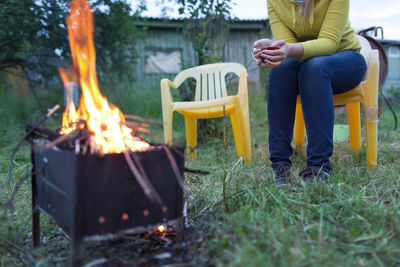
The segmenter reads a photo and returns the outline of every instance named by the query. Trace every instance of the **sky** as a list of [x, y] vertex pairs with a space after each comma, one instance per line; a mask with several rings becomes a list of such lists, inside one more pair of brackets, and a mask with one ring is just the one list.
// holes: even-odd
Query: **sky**
[[[400, 0], [350, 0], [350, 13], [349, 17], [352, 25], [356, 31], [372, 26], [382, 26], [384, 31], [384, 38], [391, 40], [400, 40]], [[263, 19], [267, 18], [267, 0], [232, 0], [235, 4], [232, 11], [233, 15], [240, 19]], [[163, 0], [146, 0], [148, 10], [143, 13], [144, 16], [157, 17], [162, 16], [162, 6], [156, 4]], [[179, 15], [176, 10], [167, 12], [169, 17], [177, 18]], [[133, 4], [138, 0], [130, 0]], [[380, 39], [380, 34], [378, 36]]]

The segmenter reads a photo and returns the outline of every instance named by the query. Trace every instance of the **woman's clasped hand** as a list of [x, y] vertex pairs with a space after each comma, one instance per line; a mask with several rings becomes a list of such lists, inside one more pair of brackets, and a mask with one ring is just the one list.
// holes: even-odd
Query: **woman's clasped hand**
[[268, 68], [275, 68], [283, 65], [288, 56], [288, 47], [287, 43], [283, 40], [278, 40], [262, 39], [255, 42], [253, 48], [253, 55], [258, 65]]

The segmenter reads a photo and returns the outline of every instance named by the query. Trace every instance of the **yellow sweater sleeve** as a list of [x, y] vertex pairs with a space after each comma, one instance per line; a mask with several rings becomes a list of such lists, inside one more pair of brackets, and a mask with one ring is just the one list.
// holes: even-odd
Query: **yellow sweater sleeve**
[[294, 34], [278, 17], [274, 8], [270, 2], [270, 0], [267, 0], [268, 13], [270, 24], [271, 29], [275, 40], [283, 40], [288, 43], [297, 43], [297, 40]]
[[341, 39], [345, 28], [348, 22], [349, 10], [349, 0], [334, 0], [330, 2], [321, 27], [319, 34], [317, 39], [306, 41], [300, 43], [304, 49], [302, 60], [317, 56], [330, 55], [337, 51]]

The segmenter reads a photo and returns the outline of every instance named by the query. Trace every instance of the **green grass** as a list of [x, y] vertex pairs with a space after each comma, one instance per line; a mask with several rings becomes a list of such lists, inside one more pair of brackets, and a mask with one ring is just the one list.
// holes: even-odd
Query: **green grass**
[[[396, 265], [400, 263], [400, 240], [398, 235], [400, 219], [399, 204], [400, 165], [399, 156], [399, 132], [391, 131], [393, 119], [385, 106], [382, 114], [379, 141], [379, 165], [370, 171], [366, 167], [366, 153], [364, 147], [360, 153], [354, 154], [349, 150], [347, 142], [335, 145], [335, 152], [331, 159], [334, 169], [329, 185], [319, 184], [311, 184], [299, 187], [276, 188], [272, 184], [272, 175], [267, 158], [265, 110], [264, 103], [254, 106], [256, 99], [254, 96], [249, 99], [252, 104], [251, 119], [253, 143], [258, 147], [253, 149], [253, 163], [251, 167], [243, 165], [236, 166], [228, 177], [224, 173], [227, 168], [233, 166], [234, 158], [230, 157], [226, 167], [212, 171], [210, 176], [202, 178], [206, 188], [214, 188], [216, 192], [224, 191], [228, 197], [205, 190], [203, 185], [188, 185], [196, 190], [193, 194], [204, 201], [201, 206], [212, 206], [214, 202], [223, 201], [214, 212], [214, 220], [208, 222], [208, 227], [214, 232], [209, 244], [210, 250], [207, 255], [212, 257], [216, 265], [247, 266], [307, 266], [311, 265], [324, 266], [335, 265], [345, 266]], [[225, 150], [222, 148], [208, 147], [206, 152], [200, 153], [197, 160], [188, 162], [195, 168], [206, 166], [217, 156], [211, 152]], [[305, 165], [305, 152], [301, 151], [293, 157], [295, 173]], [[231, 156], [234, 152], [231, 144], [229, 149], [224, 152]], [[200, 210], [193, 208], [194, 214]], [[343, 116], [339, 110], [337, 116]]]
[[[263, 93], [252, 91], [249, 98], [252, 136], [252, 163], [250, 167], [237, 159], [229, 118], [223, 119], [219, 125], [226, 125], [225, 135], [226, 143], [217, 137], [200, 144], [196, 160], [187, 159], [187, 168], [209, 171], [208, 175], [185, 174], [186, 185], [191, 193], [189, 200], [189, 219], [196, 234], [190, 241], [184, 257], [177, 257], [174, 261], [191, 262], [196, 265], [239, 266], [390, 266], [400, 265], [400, 154], [400, 130], [393, 131], [393, 118], [387, 107], [383, 105], [383, 113], [380, 117], [378, 166], [370, 170], [366, 168], [366, 154], [365, 147], [358, 153], [351, 153], [347, 142], [335, 144], [335, 149], [331, 160], [334, 170], [329, 184], [311, 184], [278, 188], [274, 187], [268, 158], [266, 106]], [[21, 244], [46, 266], [63, 266], [67, 263], [69, 241], [65, 238], [51, 219], [42, 215], [42, 237], [49, 241], [40, 248], [32, 249], [31, 244], [30, 183], [25, 182], [16, 196], [15, 203], [16, 226], [21, 234]], [[1, 109], [0, 148], [0, 183], [4, 183], [7, 177], [9, 157], [14, 146], [24, 133], [25, 123], [39, 120], [42, 115], [33, 99], [24, 100], [3, 91], [0, 100]], [[85, 262], [101, 257], [120, 260], [126, 263], [135, 263], [159, 251], [168, 250], [164, 247], [154, 249], [148, 242], [133, 238], [129, 242], [87, 243], [84, 250]], [[136, 92], [127, 86], [122, 99], [128, 113], [161, 121], [159, 88], [146, 92]], [[29, 146], [25, 144], [19, 150], [14, 161], [13, 176], [21, 179], [30, 166]], [[21, 265], [11, 253], [19, 254], [0, 239], [0, 266]], [[10, 215], [4, 215], [4, 209], [0, 209], [0, 232], [10, 240], [16, 242]], [[56, 89], [39, 94], [39, 99], [47, 108], [62, 100], [57, 94], [63, 92]], [[293, 157], [295, 179], [299, 170], [305, 166], [305, 151], [296, 151]], [[184, 124], [180, 115], [175, 115], [174, 136], [179, 140], [184, 139]], [[8, 198], [16, 181], [0, 193], [1, 203]], [[46, 123], [47, 128], [56, 127], [60, 122], [60, 113]], [[339, 123], [345, 122], [345, 112], [338, 109], [336, 118]], [[152, 131], [162, 137], [162, 128], [153, 126]], [[139, 247], [150, 252], [137, 254]], [[22, 256], [24, 262], [30, 262]]]

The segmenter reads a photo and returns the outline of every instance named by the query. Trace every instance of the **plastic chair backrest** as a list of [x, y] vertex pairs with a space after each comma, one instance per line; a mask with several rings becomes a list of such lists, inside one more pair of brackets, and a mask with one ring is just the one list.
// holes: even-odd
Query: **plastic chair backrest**
[[[361, 49], [360, 52], [364, 57], [364, 58], [366, 61], [367, 66], [369, 66], [370, 56], [370, 54], [372, 50], [372, 48], [370, 44], [367, 39], [360, 35], [357, 35], [358, 38], [361, 45]], [[365, 81], [366, 79], [367, 73], [366, 73], [363, 78], [362, 80]]]
[[360, 53], [366, 58], [369, 53], [372, 49], [370, 44], [367, 39], [360, 35], [357, 35], [358, 38], [361, 45], [361, 48]]
[[191, 68], [185, 70], [179, 73], [175, 78], [173, 82], [176, 87], [179, 87], [186, 79], [190, 78], [194, 78], [196, 81], [195, 97], [194, 101], [203, 101], [208, 100], [219, 99], [227, 96], [226, 86], [225, 81], [225, 76], [229, 73], [235, 73], [239, 78], [241, 72], [246, 69], [243, 66], [237, 63], [217, 63], [215, 64], [209, 64]]

